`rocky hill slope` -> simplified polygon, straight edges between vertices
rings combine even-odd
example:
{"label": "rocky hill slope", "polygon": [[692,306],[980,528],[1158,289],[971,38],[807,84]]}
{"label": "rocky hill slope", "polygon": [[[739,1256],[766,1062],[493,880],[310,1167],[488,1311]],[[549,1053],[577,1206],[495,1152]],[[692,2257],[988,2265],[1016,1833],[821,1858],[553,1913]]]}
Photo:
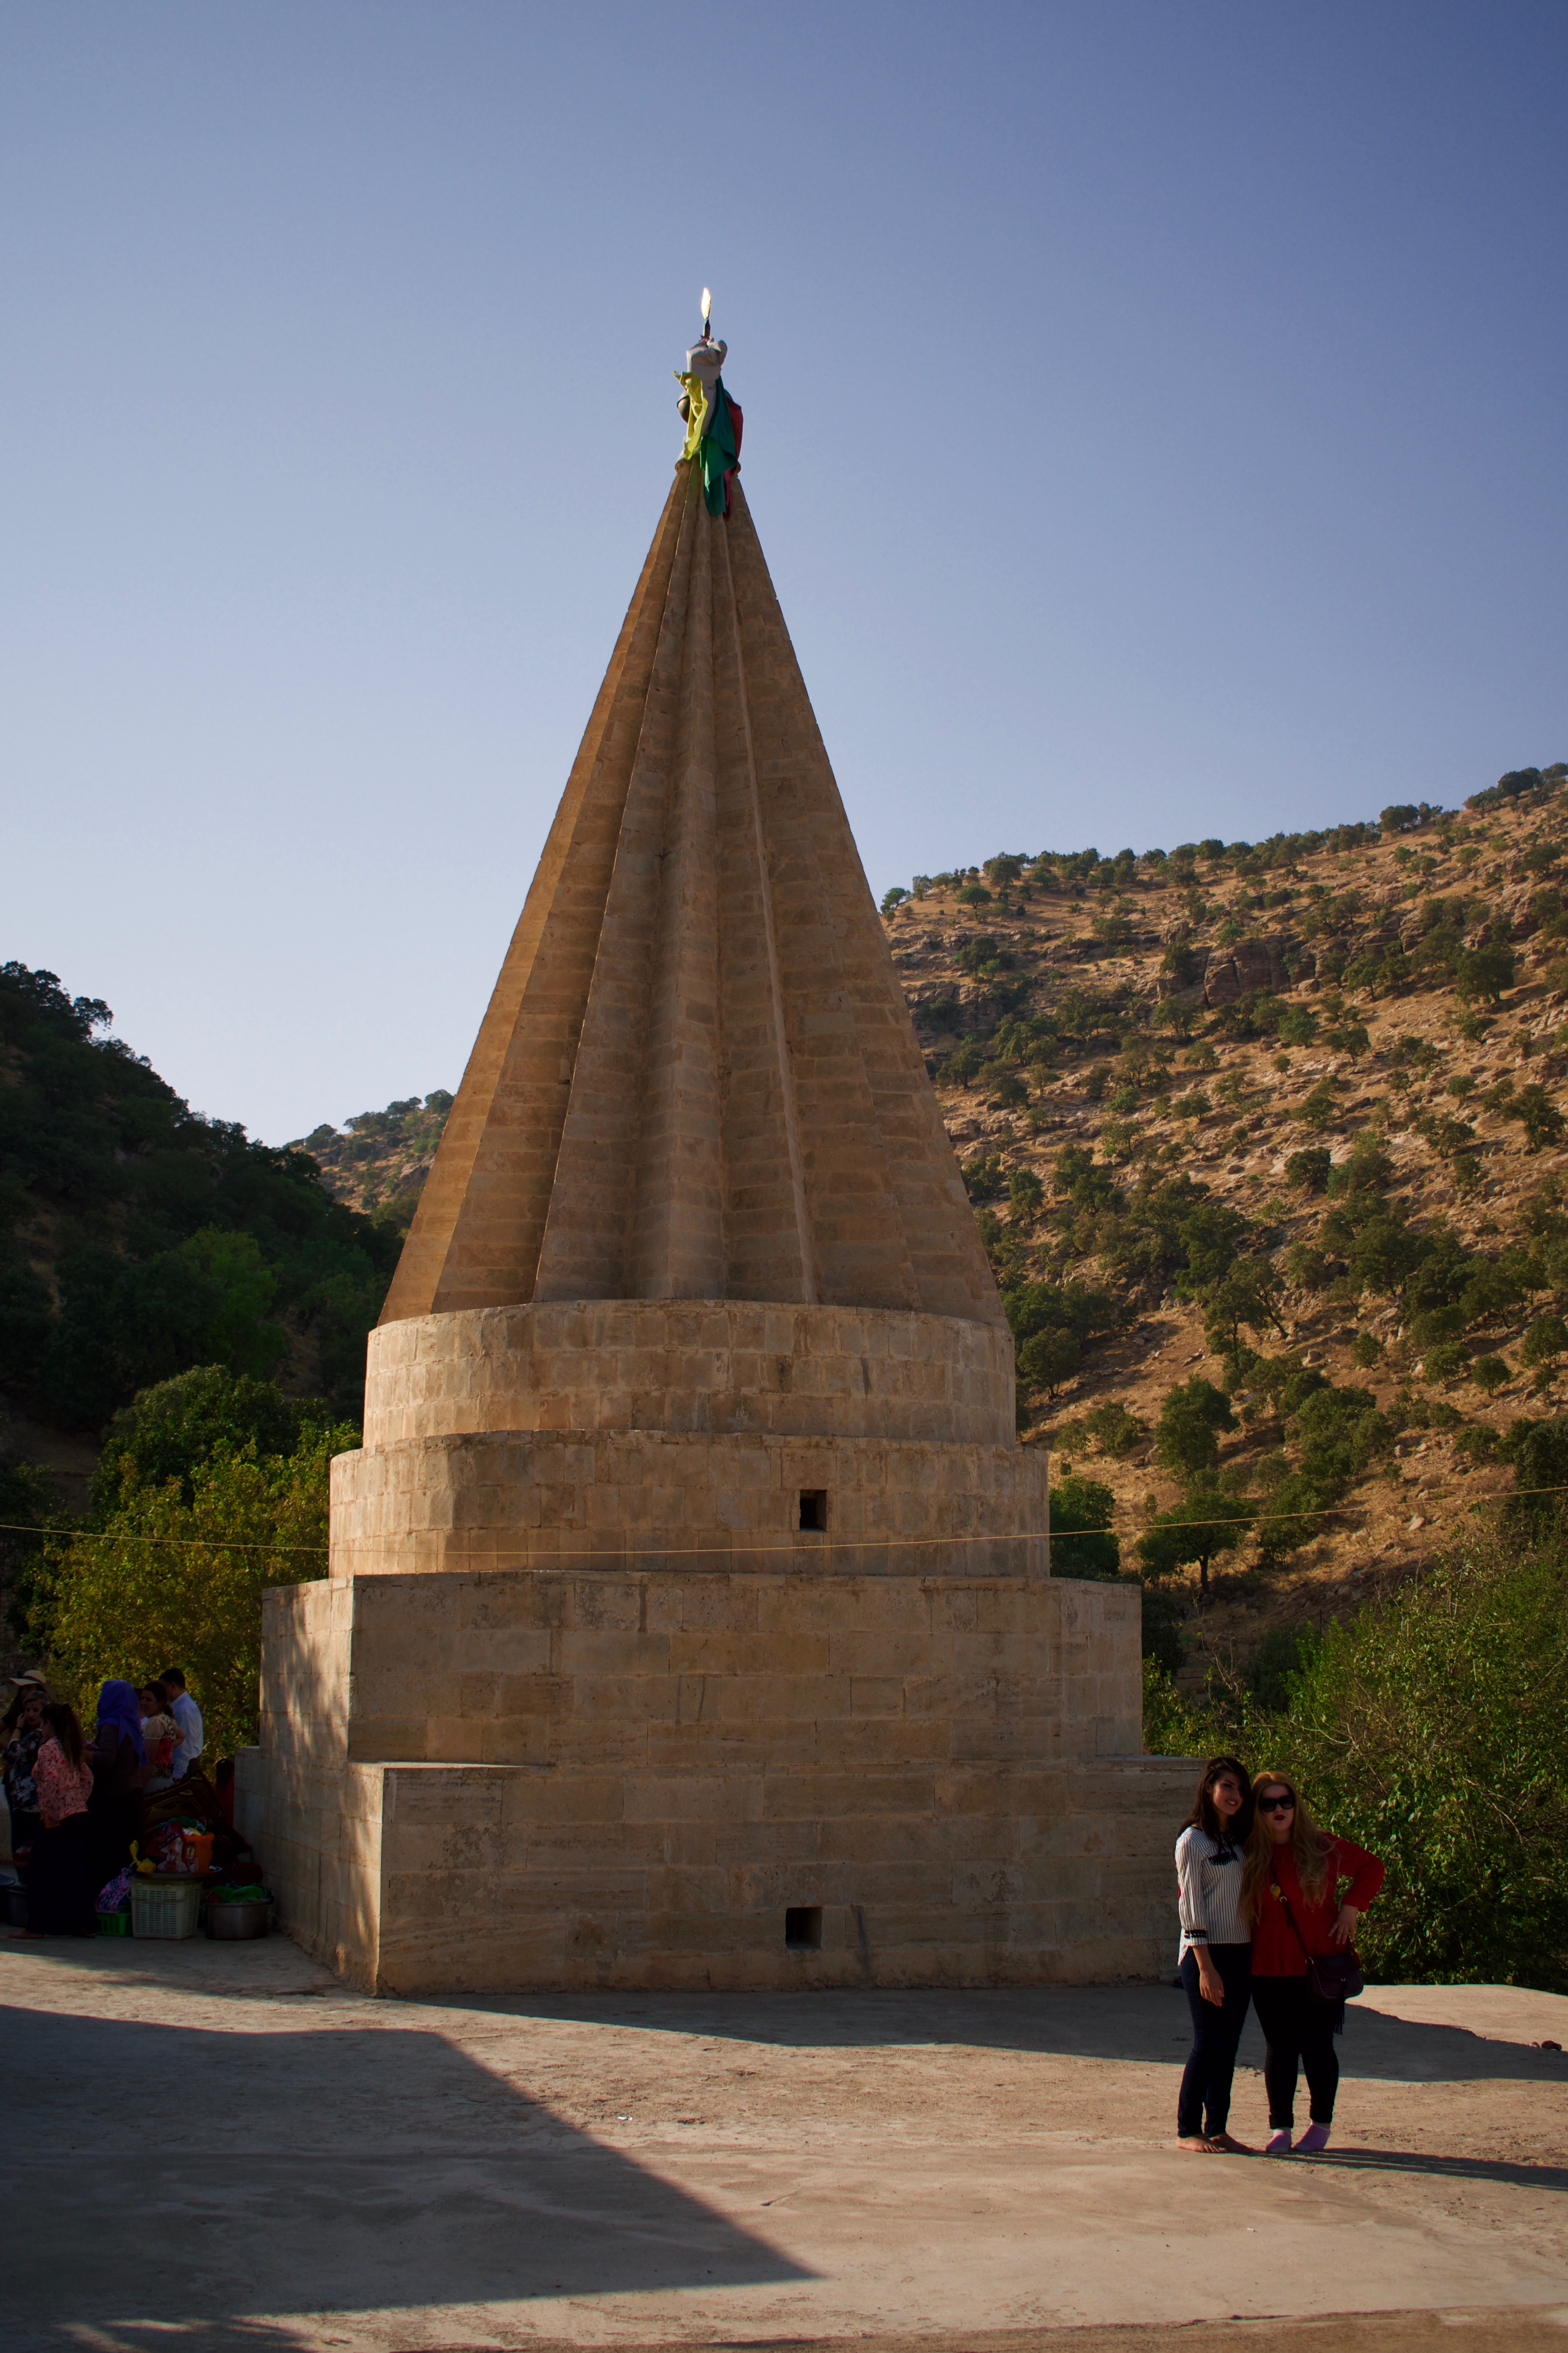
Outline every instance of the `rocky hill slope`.
{"label": "rocky hill slope", "polygon": [[[1146,853],[1006,855],[887,894],[883,915],[1019,1344],[1021,1422],[1054,1449],[1076,1520],[1110,1522],[1126,1567],[1167,1568],[1166,1589],[1186,1595],[1188,1672],[1222,1654],[1246,1664],[1268,1630],[1318,1621],[1416,1569],[1483,1498],[1514,1487],[1521,1422],[1550,1419],[1568,1340],[1568,1227],[1560,1084],[1568,1067],[1565,769],[1516,772],[1453,815],[1411,804],[1331,831]],[[1209,1526],[1210,1563],[1179,1559],[1196,1522]],[[1192,1609],[1206,1565],[1211,1590],[1201,1614]]]}

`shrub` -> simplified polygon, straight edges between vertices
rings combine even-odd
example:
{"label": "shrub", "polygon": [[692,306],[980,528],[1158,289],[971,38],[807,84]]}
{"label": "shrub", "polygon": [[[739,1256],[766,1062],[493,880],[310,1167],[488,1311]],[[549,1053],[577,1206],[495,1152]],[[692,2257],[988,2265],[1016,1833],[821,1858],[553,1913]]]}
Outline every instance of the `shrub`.
{"label": "shrub", "polygon": [[1327,1147],[1314,1147],[1291,1154],[1287,1160],[1285,1170],[1287,1181],[1296,1188],[1312,1194],[1322,1194],[1328,1184],[1331,1164],[1331,1155]]}
{"label": "shrub", "polygon": [[1536,1319],[1526,1333],[1521,1352],[1522,1363],[1531,1367],[1551,1365],[1568,1351],[1568,1324],[1560,1314],[1549,1314]]}
{"label": "shrub", "polygon": [[885,892],[880,903],[881,913],[885,915],[889,914],[898,906],[910,898],[910,892],[901,886],[893,886]]}
{"label": "shrub", "polygon": [[1500,1355],[1489,1354],[1476,1359],[1470,1366],[1470,1377],[1489,1398],[1506,1385],[1512,1377],[1511,1368]]}
{"label": "shrub", "polygon": [[1115,1458],[1124,1457],[1147,1433],[1147,1426],[1138,1416],[1118,1401],[1109,1399],[1083,1416],[1082,1426],[1087,1434],[1107,1453]]}
{"label": "shrub", "polygon": [[1339,1114],[1333,1093],[1326,1081],[1321,1081],[1300,1105],[1296,1107],[1295,1115],[1315,1132],[1321,1133],[1337,1123]]}
{"label": "shrub", "polygon": [[1462,1343],[1452,1341],[1440,1344],[1427,1350],[1425,1359],[1424,1377],[1428,1385],[1445,1384],[1458,1377],[1463,1369],[1467,1359],[1467,1352]]}
{"label": "shrub", "polygon": [[973,881],[964,885],[956,894],[959,903],[973,907],[991,904],[993,893],[982,884]]}
{"label": "shrub", "polygon": [[1561,1140],[1564,1132],[1564,1120],[1540,1084],[1531,1084],[1521,1089],[1507,1106],[1507,1115],[1520,1122],[1525,1127],[1528,1150],[1532,1154]]}
{"label": "shrub", "polygon": [[1352,1360],[1360,1368],[1370,1369],[1381,1363],[1384,1354],[1384,1344],[1373,1334],[1364,1332],[1357,1335],[1352,1344],[1351,1353]]}

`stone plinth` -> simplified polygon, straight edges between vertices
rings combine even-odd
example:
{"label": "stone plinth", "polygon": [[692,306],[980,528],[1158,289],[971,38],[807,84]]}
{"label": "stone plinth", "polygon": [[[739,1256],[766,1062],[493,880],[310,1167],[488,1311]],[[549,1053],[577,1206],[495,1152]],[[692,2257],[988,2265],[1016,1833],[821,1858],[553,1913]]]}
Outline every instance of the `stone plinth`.
{"label": "stone plinth", "polygon": [[[355,1981],[374,1989],[1011,1983],[1153,1974],[1170,1957],[1170,1821],[1181,1812],[1190,1766],[1139,1757],[1138,1595],[1129,1588],[1032,1578],[539,1571],[337,1578],[268,1596],[262,1749],[242,1758],[238,1820],[257,1836],[290,1933]],[[785,1913],[804,1915],[807,1942],[787,1947]]]}

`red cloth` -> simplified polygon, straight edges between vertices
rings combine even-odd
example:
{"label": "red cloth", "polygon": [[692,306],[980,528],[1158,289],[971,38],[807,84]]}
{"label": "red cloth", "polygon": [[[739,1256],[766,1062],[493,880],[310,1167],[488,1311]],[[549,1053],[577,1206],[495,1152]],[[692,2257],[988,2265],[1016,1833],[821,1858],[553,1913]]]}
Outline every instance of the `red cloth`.
{"label": "red cloth", "polygon": [[[1335,1858],[1320,1900],[1314,1905],[1302,1893],[1293,1853],[1288,1842],[1275,1849],[1276,1879],[1288,1901],[1301,1938],[1313,1956],[1336,1950],[1330,1936],[1342,1899],[1337,1890],[1342,1879],[1352,1882],[1342,1899],[1361,1911],[1369,1905],[1384,1882],[1384,1863],[1349,1841],[1332,1838]],[[1294,1933],[1284,1905],[1269,1887],[1265,1892],[1252,1942],[1252,1971],[1255,1978],[1304,1978],[1308,1957]]]}

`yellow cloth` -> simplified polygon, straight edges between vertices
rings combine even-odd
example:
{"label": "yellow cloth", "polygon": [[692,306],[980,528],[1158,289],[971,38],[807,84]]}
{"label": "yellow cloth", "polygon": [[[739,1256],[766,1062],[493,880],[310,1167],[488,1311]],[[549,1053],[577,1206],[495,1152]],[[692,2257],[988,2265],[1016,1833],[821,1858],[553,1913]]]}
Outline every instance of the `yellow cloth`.
{"label": "yellow cloth", "polygon": [[674,372],[678,381],[688,393],[689,399],[687,437],[682,454],[684,459],[689,459],[698,455],[703,437],[708,406],[707,395],[700,376],[694,373]]}

